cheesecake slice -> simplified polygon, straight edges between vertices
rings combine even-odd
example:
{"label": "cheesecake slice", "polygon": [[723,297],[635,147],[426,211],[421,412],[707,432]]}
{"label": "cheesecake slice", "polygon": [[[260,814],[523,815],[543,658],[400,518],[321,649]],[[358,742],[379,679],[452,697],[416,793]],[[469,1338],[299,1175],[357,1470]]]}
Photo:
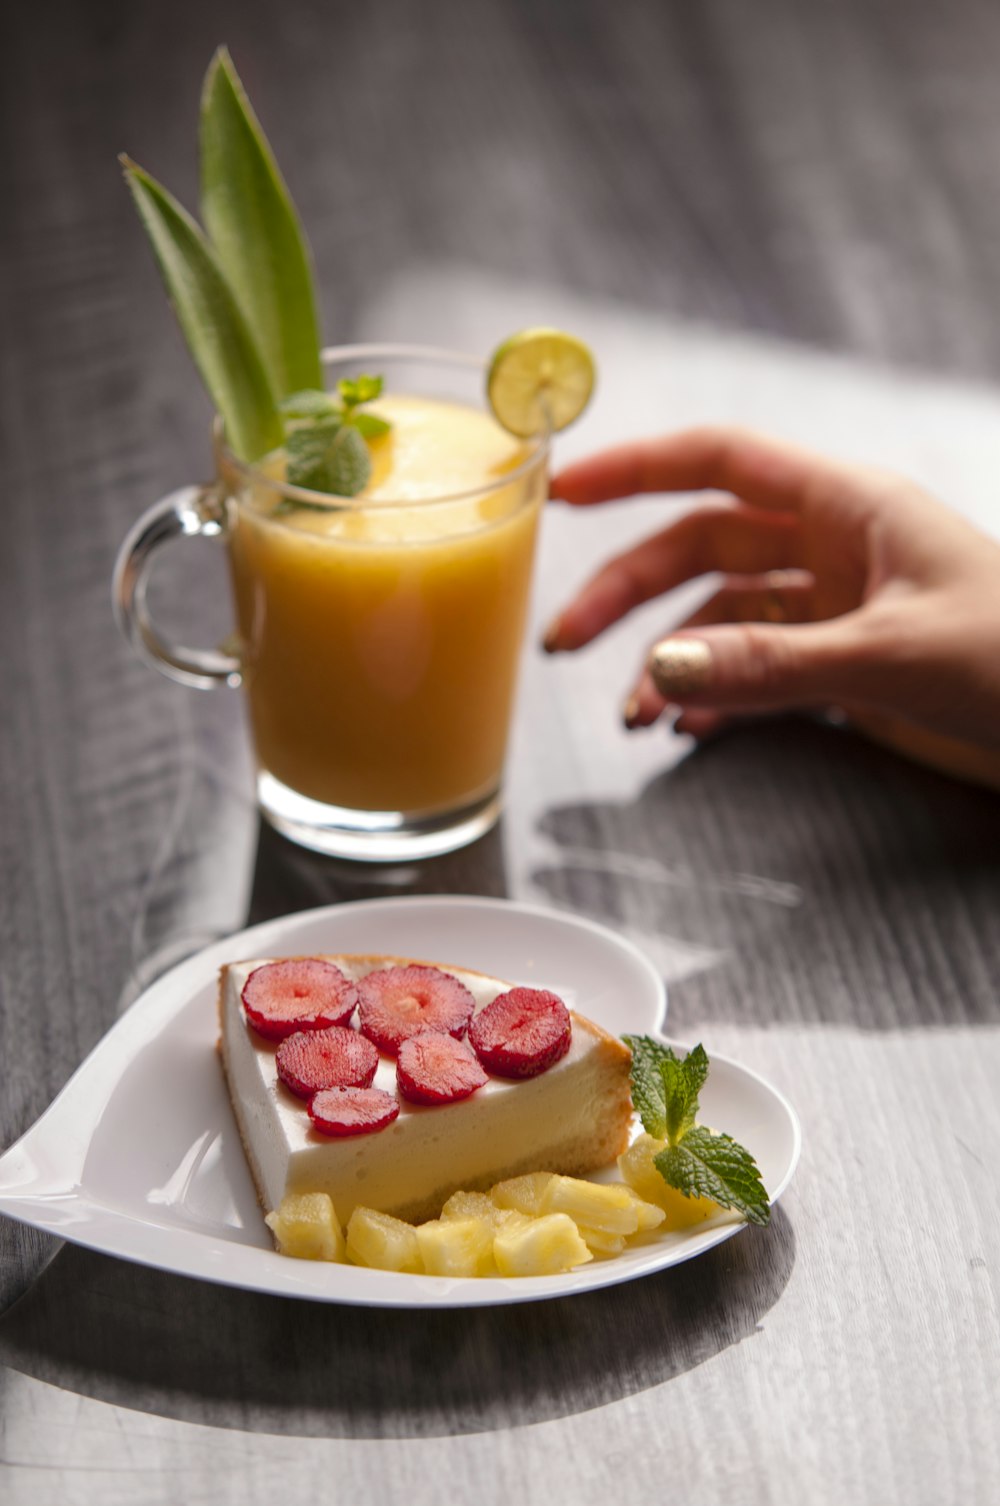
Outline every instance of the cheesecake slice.
{"label": "cheesecake slice", "polygon": [[[626,1148],[631,1118],[630,1053],[623,1043],[583,1017],[571,1011],[572,1035],[568,1052],[537,1076],[517,1081],[493,1076],[468,1099],[425,1107],[400,1098],[399,1116],[379,1131],[342,1138],[324,1136],[313,1127],[305,1105],[279,1080],[275,1059],[277,1043],[262,1038],[248,1023],[240,997],[249,974],[272,959],[264,958],[223,966],[220,976],[221,1054],[234,1114],[264,1212],[277,1209],[288,1193],[327,1192],[342,1224],[358,1204],[414,1222],[436,1217],[446,1199],[457,1190],[475,1191],[521,1173],[542,1170],[580,1177],[610,1163]],[[434,962],[425,964],[453,974],[471,991],[477,1013],[513,985],[475,972]],[[321,960],[332,962],[352,981],[377,969],[410,964],[412,958],[330,955]],[[374,1086],[396,1095],[396,1062],[380,1055]]]}

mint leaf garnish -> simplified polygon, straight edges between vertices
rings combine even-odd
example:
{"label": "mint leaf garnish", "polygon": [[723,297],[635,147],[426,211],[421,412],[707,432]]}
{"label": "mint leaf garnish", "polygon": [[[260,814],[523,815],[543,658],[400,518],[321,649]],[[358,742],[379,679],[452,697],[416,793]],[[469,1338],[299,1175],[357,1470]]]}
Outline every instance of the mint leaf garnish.
{"label": "mint leaf garnish", "polygon": [[389,432],[391,428],[390,422],[372,413],[356,412],[351,415],[351,421],[362,435],[367,439],[377,438]]}
{"label": "mint leaf garnish", "polygon": [[708,1072],[708,1058],[700,1044],[682,1061],[672,1054],[662,1062],[661,1069],[665,1092],[667,1135],[672,1144],[682,1137],[694,1124],[698,1107],[698,1097]]}
{"label": "mint leaf garnish", "polygon": [[349,409],[373,401],[381,394],[383,387],[383,377],[366,374],[362,374],[353,379],[345,378],[338,381],[338,391],[345,409]]}
{"label": "mint leaf garnish", "polygon": [[753,1156],[732,1138],[696,1124],[699,1095],[709,1073],[709,1059],[700,1043],[682,1059],[669,1047],[648,1036],[624,1036],[632,1052],[632,1100],[648,1135],[666,1143],[653,1161],[666,1183],[689,1197],[706,1197],[726,1208],[735,1209],[754,1224],[767,1224],[770,1214],[768,1198]]}
{"label": "mint leaf garnish", "polygon": [[667,1133],[666,1094],[661,1068],[665,1058],[673,1059],[675,1053],[650,1037],[625,1035],[623,1039],[632,1051],[631,1092],[633,1104],[647,1133],[657,1139],[664,1139]]}
{"label": "mint leaf garnish", "polygon": [[291,394],[279,404],[280,411],[286,419],[311,419],[330,416],[337,412],[336,406],[329,392],[316,389],[308,389]]}
{"label": "mint leaf garnish", "polygon": [[[336,395],[316,389],[301,390],[286,398],[280,405],[286,428],[287,480],[294,485],[347,497],[356,496],[367,485],[371,472],[371,461],[365,441],[379,437],[391,429],[390,423],[377,415],[361,411],[361,405],[377,398],[382,393],[383,379],[379,376],[363,374],[356,378],[339,380]],[[287,498],[277,509],[284,512],[305,504]]]}
{"label": "mint leaf garnish", "polygon": [[365,441],[356,428],[348,423],[343,423],[332,444],[327,464],[330,486],[321,488],[342,496],[355,496],[363,490],[371,475],[371,460]]}
{"label": "mint leaf garnish", "polygon": [[287,479],[293,485],[343,496],[356,496],[365,486],[370,475],[371,463],[365,441],[355,427],[336,418],[330,418],[292,429],[287,438]]}
{"label": "mint leaf garnish", "polygon": [[672,1144],[655,1156],[654,1163],[667,1183],[686,1195],[708,1198],[726,1208],[736,1209],[753,1224],[767,1225],[770,1214],[767,1196],[756,1163],[748,1151],[726,1134],[713,1134],[706,1126],[690,1128],[677,1144]]}

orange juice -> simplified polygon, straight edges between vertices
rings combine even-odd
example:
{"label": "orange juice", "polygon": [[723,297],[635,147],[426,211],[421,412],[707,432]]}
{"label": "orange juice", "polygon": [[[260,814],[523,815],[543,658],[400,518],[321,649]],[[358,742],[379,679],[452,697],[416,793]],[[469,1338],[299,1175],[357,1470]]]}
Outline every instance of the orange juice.
{"label": "orange juice", "polygon": [[[525,464],[527,451],[481,409],[428,398],[386,395],[373,409],[392,424],[390,434],[372,443],[373,475],[365,493],[340,505],[275,509],[276,493],[264,484],[245,491],[231,511],[230,555],[242,649],[243,678],[260,766],[289,789],[323,804],[360,811],[433,813],[475,800],[498,788],[503,764],[528,597],[537,520],[546,490],[544,464]],[[279,480],[284,471],[278,456],[264,468]]]}

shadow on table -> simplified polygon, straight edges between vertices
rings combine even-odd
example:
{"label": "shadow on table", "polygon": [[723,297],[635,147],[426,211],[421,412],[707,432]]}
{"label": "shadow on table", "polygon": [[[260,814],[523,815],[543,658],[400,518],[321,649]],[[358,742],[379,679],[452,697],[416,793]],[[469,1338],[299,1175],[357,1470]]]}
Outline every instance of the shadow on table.
{"label": "shadow on table", "polygon": [[643,1279],[571,1298],[496,1308],[414,1311],[331,1306],[281,1299],[182,1279],[66,1245],[33,1288],[0,1322],[0,1362],[37,1379],[104,1402],[169,1418],[246,1431],[309,1437],[412,1438],[492,1431],[573,1416],[663,1384],[758,1332],[790,1277],[795,1257],[795,1237],[788,1218],[778,1209],[768,1230],[747,1229],[695,1260]]}
{"label": "shadow on table", "polygon": [[390,865],[340,861],[297,847],[260,819],[251,897],[246,925],[302,910],[334,903],[393,896],[453,893],[506,898],[508,889],[504,859],[502,822],[467,848],[416,863]]}
{"label": "shadow on table", "polygon": [[990,984],[1000,964],[995,916],[1000,796],[924,769],[847,731],[813,720],[786,718],[746,725],[706,745],[650,782],[632,803],[575,803],[548,809],[539,823],[542,855],[531,882],[550,904],[610,925],[645,947],[672,984],[671,1022],[699,1019],[850,1024],[868,1028],[989,1022],[1000,1019],[1000,999]]}

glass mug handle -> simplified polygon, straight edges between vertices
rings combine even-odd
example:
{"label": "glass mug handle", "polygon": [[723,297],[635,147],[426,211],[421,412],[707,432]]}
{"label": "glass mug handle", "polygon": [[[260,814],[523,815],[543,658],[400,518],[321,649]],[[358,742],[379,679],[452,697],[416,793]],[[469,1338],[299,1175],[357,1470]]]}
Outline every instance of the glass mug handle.
{"label": "glass mug handle", "polygon": [[121,546],[114,569],[112,590],[115,618],[126,639],[143,660],[177,682],[205,690],[224,684],[235,686],[241,683],[241,664],[239,658],[220,649],[203,650],[168,644],[155,629],[147,608],[146,594],[154,554],[160,547],[178,539],[223,537],[228,530],[223,499],[217,485],[183,487],[161,499],[138,520]]}

